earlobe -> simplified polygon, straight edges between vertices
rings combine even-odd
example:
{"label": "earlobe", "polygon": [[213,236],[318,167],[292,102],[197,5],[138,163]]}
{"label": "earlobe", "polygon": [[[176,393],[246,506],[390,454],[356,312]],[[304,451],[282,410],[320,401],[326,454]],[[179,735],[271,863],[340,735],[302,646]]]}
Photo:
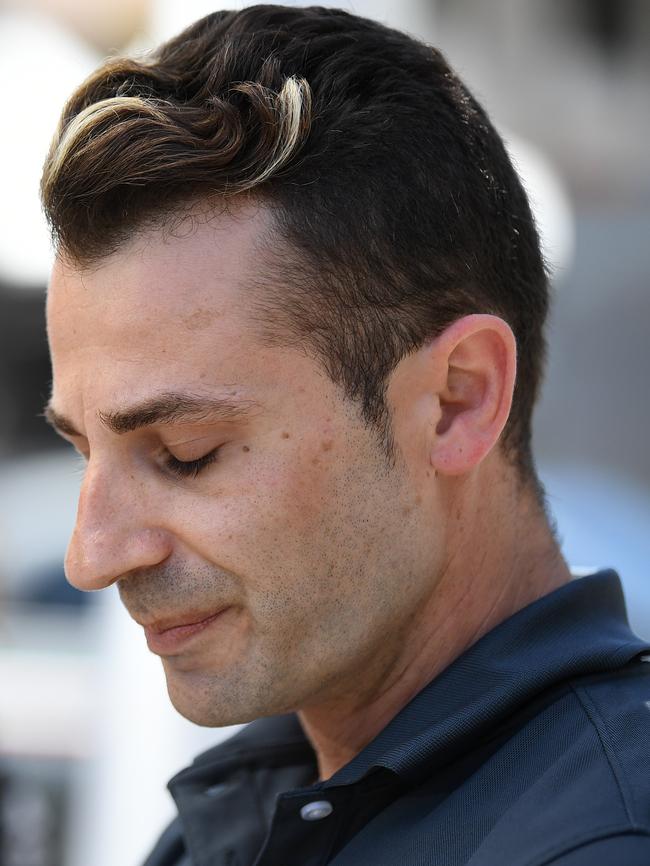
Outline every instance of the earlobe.
{"label": "earlobe", "polygon": [[477,314],[458,319],[432,343],[431,350],[437,355],[436,364],[446,365],[447,377],[439,394],[440,416],[430,454],[432,468],[444,475],[459,475],[467,473],[477,466],[496,445],[510,413],[516,373],[516,343],[512,330],[505,321],[496,316]]}

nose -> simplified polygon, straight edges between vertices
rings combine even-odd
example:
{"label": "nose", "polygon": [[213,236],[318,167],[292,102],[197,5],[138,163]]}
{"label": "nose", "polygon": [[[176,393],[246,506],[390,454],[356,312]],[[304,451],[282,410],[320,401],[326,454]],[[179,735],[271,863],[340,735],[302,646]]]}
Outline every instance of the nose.
{"label": "nose", "polygon": [[171,535],[156,524],[155,511],[149,508],[146,490],[127,473],[119,473],[105,465],[88,465],[80,492],[76,522],[69,544],[65,560],[65,571],[68,581],[79,590],[90,591],[105,588],[135,569],[159,564],[171,554]]}

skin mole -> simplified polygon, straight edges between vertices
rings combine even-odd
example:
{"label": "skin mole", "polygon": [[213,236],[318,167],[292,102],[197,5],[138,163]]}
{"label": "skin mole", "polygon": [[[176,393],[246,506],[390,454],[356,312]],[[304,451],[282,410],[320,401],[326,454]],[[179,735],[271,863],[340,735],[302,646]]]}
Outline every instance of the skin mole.
{"label": "skin mole", "polygon": [[290,438],[290,434],[287,432],[283,432],[281,435],[283,439],[288,439]]}
{"label": "skin mole", "polygon": [[198,309],[185,318],[184,322],[189,331],[198,331],[208,327],[213,321],[215,317],[214,311],[207,309]]}
{"label": "skin mole", "polygon": [[244,452],[248,452],[250,451],[250,447],[246,445],[245,444],[242,448],[243,453]]}

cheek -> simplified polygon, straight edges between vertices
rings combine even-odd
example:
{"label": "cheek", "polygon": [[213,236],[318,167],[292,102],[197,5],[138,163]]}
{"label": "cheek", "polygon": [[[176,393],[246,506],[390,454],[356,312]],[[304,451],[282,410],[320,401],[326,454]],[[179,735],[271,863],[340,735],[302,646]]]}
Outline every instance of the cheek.
{"label": "cheek", "polygon": [[324,450],[322,444],[284,449],[284,454],[276,459],[255,458],[251,451],[232,474],[219,476],[218,468],[210,480],[214,486],[210,492],[204,491],[200,497],[189,494],[178,499],[174,506],[174,522],[183,541],[202,557],[224,569],[251,579],[260,568],[265,572],[272,570],[276,575],[300,565],[293,560],[303,558],[313,547],[314,537],[328,521],[328,515],[339,500],[339,476],[328,440],[324,440],[329,450]]}
{"label": "cheek", "polygon": [[281,454],[269,460],[262,460],[256,468],[255,494],[269,515],[277,513],[283,519],[291,515],[291,526],[308,525],[318,520],[327,504],[331,502],[339,485],[339,478],[346,472],[344,462],[346,451],[342,443],[327,429],[318,436],[304,436],[294,441],[287,432],[282,434]]}
{"label": "cheek", "polygon": [[302,558],[306,555],[309,559],[313,559],[318,537],[332,520],[332,512],[340,502],[337,467],[332,459],[323,458],[320,448],[304,446],[293,451],[284,459],[264,468],[256,480],[255,486],[245,498],[244,506],[247,510],[249,519],[254,520],[260,535],[271,543],[274,551],[287,559]]}

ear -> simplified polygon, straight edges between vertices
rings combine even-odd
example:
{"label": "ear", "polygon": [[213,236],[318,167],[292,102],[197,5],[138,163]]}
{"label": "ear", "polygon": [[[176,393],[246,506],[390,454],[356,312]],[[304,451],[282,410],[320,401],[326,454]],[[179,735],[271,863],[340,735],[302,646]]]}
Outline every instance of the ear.
{"label": "ear", "polygon": [[502,319],[492,315],[478,314],[464,317],[453,323],[429,345],[430,359],[441,374],[438,391],[439,417],[430,451],[430,462],[434,469],[442,475],[460,475],[468,472],[480,463],[497,443],[510,413],[516,374],[516,341],[510,326]]}

